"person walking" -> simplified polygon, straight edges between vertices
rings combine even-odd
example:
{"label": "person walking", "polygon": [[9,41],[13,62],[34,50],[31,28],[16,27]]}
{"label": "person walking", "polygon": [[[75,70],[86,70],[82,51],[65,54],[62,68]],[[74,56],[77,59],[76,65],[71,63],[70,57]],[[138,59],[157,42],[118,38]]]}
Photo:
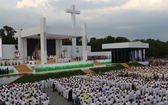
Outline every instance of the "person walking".
{"label": "person walking", "polygon": [[55,92],[55,83],[52,84],[53,92]]}

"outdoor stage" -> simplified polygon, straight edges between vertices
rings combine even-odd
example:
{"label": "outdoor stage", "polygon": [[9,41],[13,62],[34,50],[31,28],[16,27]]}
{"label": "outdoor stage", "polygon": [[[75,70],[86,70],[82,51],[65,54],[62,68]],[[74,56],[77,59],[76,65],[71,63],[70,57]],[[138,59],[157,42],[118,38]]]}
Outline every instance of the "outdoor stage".
{"label": "outdoor stage", "polygon": [[[9,73],[9,74],[13,74],[28,73],[42,73],[57,72],[71,70],[75,70],[79,69],[77,70],[84,68],[88,68],[86,69],[93,67],[100,66],[104,66],[108,64],[111,64],[111,59],[104,59],[106,60],[101,60],[85,61],[70,62],[64,63],[56,63],[42,64],[38,64],[34,63],[28,64],[15,65],[11,66],[1,66],[0,68],[8,68],[10,72]],[[97,63],[100,65],[95,64]]]}

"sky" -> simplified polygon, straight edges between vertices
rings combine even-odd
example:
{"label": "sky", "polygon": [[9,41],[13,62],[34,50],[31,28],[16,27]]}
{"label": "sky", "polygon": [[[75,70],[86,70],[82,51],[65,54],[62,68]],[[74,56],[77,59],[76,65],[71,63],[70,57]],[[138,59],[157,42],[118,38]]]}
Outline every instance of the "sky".
{"label": "sky", "polygon": [[27,28],[35,26],[39,24],[41,17],[46,17],[47,25],[53,26],[57,26],[63,28],[71,27],[71,15],[68,13],[66,13],[66,9],[70,9],[71,5],[75,5],[75,8],[80,11],[80,15],[76,15],[76,27],[81,29],[82,24],[87,23],[87,37],[89,38],[94,37],[99,38],[103,38],[107,36],[120,37],[125,37],[131,40],[138,39],[146,39],[150,38],[154,39],[158,39],[162,41],[168,41],[168,0],[1,0],[0,7],[0,29],[5,25],[11,26],[16,30],[21,23],[23,28]]}

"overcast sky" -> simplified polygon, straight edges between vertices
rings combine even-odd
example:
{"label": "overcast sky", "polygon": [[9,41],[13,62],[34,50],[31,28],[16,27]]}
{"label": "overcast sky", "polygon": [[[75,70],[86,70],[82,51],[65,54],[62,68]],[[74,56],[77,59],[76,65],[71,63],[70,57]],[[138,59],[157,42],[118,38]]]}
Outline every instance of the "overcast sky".
{"label": "overcast sky", "polygon": [[72,4],[74,4],[77,10],[80,10],[81,14],[76,16],[76,26],[80,28],[83,23],[87,23],[87,34],[89,38],[94,37],[99,38],[111,35],[111,36],[116,37],[120,36],[125,37],[131,40],[138,39],[149,39],[147,38],[158,39],[164,41],[168,41],[168,0],[1,0],[0,7],[0,29],[5,25],[12,26],[15,30],[21,23],[24,29],[29,27],[38,25],[41,17],[46,17],[47,21],[47,25],[52,25],[64,28],[71,27],[71,15],[65,12],[66,9],[70,9]]}

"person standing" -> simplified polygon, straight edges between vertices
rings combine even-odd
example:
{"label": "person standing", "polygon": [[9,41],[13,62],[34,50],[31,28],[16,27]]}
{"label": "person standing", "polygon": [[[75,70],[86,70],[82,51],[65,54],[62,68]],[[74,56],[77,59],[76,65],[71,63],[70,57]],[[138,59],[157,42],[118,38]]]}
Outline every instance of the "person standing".
{"label": "person standing", "polygon": [[53,92],[55,92],[55,83],[52,84]]}
{"label": "person standing", "polygon": [[71,88],[68,94],[68,101],[72,102],[72,90]]}
{"label": "person standing", "polygon": [[74,101],[74,105],[80,105],[80,100],[78,96],[78,94]]}

